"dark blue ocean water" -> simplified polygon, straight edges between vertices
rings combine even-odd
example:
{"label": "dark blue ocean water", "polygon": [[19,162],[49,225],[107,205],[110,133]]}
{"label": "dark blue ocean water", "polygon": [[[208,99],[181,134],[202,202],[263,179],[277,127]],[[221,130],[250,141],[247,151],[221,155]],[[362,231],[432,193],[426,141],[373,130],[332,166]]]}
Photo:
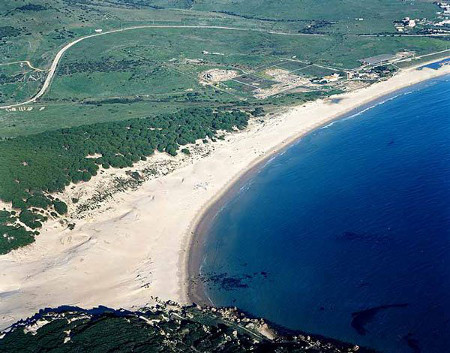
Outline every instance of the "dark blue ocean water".
{"label": "dark blue ocean water", "polygon": [[217,215],[206,237],[201,273],[206,279],[206,293],[217,306],[236,306],[256,316],[261,316],[286,327],[352,342],[386,352],[418,352],[437,353],[450,352],[450,77],[444,77],[400,92],[394,97],[359,114],[333,123],[306,136],[270,161],[241,186]]}

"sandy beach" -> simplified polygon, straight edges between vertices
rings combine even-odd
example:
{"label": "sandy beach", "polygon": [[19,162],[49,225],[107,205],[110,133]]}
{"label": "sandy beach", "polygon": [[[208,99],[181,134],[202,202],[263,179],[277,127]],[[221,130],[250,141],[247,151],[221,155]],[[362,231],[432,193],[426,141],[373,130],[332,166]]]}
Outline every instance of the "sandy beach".
{"label": "sandy beach", "polygon": [[[136,190],[118,193],[98,210],[93,212],[87,217],[75,220],[76,226],[73,231],[56,221],[45,224],[35,243],[0,257],[0,330],[22,318],[29,316],[41,308],[63,305],[75,305],[87,308],[99,305],[128,308],[137,308],[152,302],[152,297],[174,300],[183,303],[189,303],[188,288],[189,281],[188,260],[189,250],[195,240],[192,236],[205,211],[219,199],[236,181],[257,164],[272,156],[303,135],[361,106],[404,87],[450,73],[450,64],[437,70],[412,68],[402,71],[390,79],[360,90],[305,104],[266,119],[264,123],[251,122],[249,128],[244,131],[227,136],[225,141],[218,141],[210,151],[200,158],[182,159],[178,157],[176,169],[167,174],[147,181]],[[89,186],[89,192],[95,192],[95,187],[104,181],[101,176]],[[154,158],[167,159],[168,157],[158,155]]]}

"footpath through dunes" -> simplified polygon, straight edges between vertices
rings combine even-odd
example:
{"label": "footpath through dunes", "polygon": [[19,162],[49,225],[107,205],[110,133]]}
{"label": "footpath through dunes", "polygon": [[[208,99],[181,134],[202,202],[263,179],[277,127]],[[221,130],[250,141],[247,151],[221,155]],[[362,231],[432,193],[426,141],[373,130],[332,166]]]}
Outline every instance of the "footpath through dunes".
{"label": "footpath through dunes", "polygon": [[[21,318],[26,317],[44,307],[53,307],[64,304],[91,307],[101,304],[113,307],[142,307],[153,296],[185,303],[189,302],[186,292],[190,279],[186,271],[189,248],[196,222],[204,210],[238,178],[257,163],[267,158],[304,134],[363,104],[406,86],[428,79],[450,73],[450,66],[439,69],[406,70],[387,81],[376,84],[365,89],[306,104],[292,109],[283,114],[271,116],[262,122],[256,119],[251,120],[249,128],[218,141],[207,155],[201,158],[187,159],[171,173],[146,182],[136,191],[118,194],[106,201],[100,210],[95,210],[82,219],[75,220],[76,226],[73,230],[63,227],[57,222],[45,224],[35,243],[0,257],[2,271],[0,311],[0,327],[4,328]],[[104,183],[100,175],[88,183],[78,186],[88,188],[87,192],[96,193],[97,182]]]}
{"label": "footpath through dunes", "polygon": [[285,32],[255,28],[251,28],[219,26],[197,25],[138,25],[140,26],[135,26],[112,30],[99,33],[96,33],[79,38],[69,43],[59,50],[52,62],[46,78],[41,88],[36,95],[25,101],[8,105],[0,106],[0,109],[8,109],[25,105],[30,104],[35,102],[44,95],[50,86],[56,72],[57,67],[61,59],[67,50],[78,43],[87,39],[104,35],[127,31],[139,29],[153,28],[154,29],[207,29],[224,30],[233,31],[244,31],[265,33],[277,35],[290,36],[322,36],[322,34],[308,33],[297,33]]}

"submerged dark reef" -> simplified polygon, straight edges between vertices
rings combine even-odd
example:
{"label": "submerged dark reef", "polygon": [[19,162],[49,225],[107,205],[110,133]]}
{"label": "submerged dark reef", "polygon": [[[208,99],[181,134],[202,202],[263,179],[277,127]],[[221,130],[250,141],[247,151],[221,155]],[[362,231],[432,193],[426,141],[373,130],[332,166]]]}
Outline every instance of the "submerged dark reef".
{"label": "submerged dark reef", "polygon": [[377,313],[383,310],[394,308],[404,308],[408,307],[408,304],[393,304],[391,305],[384,305],[371,308],[353,313],[352,314],[352,320],[351,325],[359,334],[364,335],[368,332],[365,326],[368,323],[374,318]]}

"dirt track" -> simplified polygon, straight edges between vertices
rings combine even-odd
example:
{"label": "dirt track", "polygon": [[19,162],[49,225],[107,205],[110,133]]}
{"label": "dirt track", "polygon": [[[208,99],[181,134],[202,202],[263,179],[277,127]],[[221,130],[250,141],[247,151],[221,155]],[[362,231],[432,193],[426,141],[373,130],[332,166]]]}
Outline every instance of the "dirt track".
{"label": "dirt track", "polygon": [[282,32],[252,28],[245,28],[221,26],[212,26],[190,25],[143,25],[139,26],[136,26],[97,33],[79,38],[67,44],[58,52],[53,60],[47,76],[41,89],[31,98],[26,101],[4,106],[0,106],[0,109],[7,109],[24,105],[36,102],[39,98],[43,96],[49,87],[56,72],[56,69],[62,57],[67,50],[76,44],[84,40],[91,38],[108,34],[138,29],[153,28],[185,28],[208,29],[215,29],[237,31],[247,31],[289,36],[320,36],[317,34],[310,34],[296,33]]}

